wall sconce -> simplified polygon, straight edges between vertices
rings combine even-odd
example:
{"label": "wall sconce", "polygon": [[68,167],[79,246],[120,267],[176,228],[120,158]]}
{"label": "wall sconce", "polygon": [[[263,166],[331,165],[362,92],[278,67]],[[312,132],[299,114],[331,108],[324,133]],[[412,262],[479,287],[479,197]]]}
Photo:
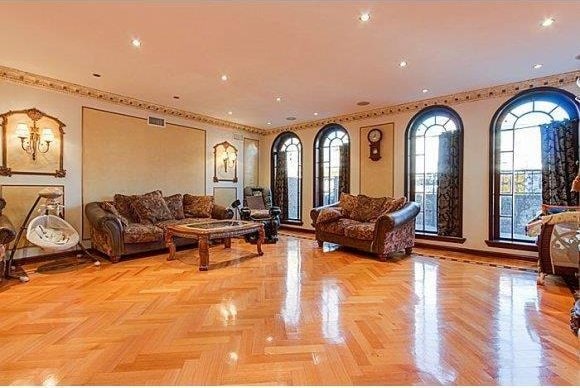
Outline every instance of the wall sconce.
{"label": "wall sconce", "polygon": [[238,152],[237,148],[225,140],[224,142],[214,145],[214,176],[213,181],[216,182],[223,181],[236,182],[238,181],[237,174],[237,166],[238,162],[237,160]]}
{"label": "wall sconce", "polygon": [[54,135],[52,129],[48,128],[43,128],[41,132],[34,122],[32,128],[29,128],[27,124],[22,122],[17,124],[16,131],[16,135],[21,141],[21,146],[24,151],[32,156],[32,160],[36,160],[37,153],[46,153],[50,148],[51,141],[54,141]]}
{"label": "wall sconce", "polygon": [[232,168],[235,166],[237,158],[237,153],[234,151],[227,151],[222,155],[224,155],[223,160],[224,172],[227,173],[229,168],[227,167]]}

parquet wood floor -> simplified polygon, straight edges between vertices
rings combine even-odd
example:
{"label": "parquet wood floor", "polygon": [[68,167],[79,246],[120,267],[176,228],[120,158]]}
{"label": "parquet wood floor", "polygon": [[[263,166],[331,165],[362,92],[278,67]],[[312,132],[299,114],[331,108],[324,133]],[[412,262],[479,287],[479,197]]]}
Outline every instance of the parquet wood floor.
{"label": "parquet wood floor", "polygon": [[[176,261],[166,262],[166,255],[139,258],[112,265],[105,262],[100,268],[89,266],[52,274],[32,274],[30,284],[4,283],[0,288],[0,384],[123,384],[458,384],[579,384],[578,339],[568,330],[569,310],[574,300],[569,290],[556,278],[549,278],[546,287],[537,287],[533,273],[435,259],[417,254],[383,263],[351,251],[336,250],[335,245],[319,249],[314,241],[283,236],[278,244],[264,246],[265,255],[206,272],[197,271],[195,251],[178,251]],[[235,240],[231,252],[221,247],[211,248],[211,259],[223,260],[254,253],[255,247]]]}

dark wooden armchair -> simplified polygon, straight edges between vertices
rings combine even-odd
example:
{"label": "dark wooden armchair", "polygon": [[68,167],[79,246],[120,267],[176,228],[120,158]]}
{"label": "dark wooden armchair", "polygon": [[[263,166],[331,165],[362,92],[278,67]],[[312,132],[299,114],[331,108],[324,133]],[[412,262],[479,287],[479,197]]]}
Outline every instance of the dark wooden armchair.
{"label": "dark wooden armchair", "polygon": [[272,200],[271,189],[264,187],[252,186],[244,187],[244,198],[243,203],[244,207],[240,209],[240,218],[243,220],[249,220],[264,223],[266,235],[266,242],[274,243],[278,240],[277,233],[280,223],[280,216],[281,212],[280,208],[276,206],[272,206]]}

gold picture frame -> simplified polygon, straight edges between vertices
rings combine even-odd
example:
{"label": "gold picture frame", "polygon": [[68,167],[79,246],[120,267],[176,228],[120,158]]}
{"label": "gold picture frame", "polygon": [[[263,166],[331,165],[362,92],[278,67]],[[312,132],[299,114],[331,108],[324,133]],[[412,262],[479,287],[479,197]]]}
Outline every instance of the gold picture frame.
{"label": "gold picture frame", "polygon": [[238,163],[238,152],[237,148],[227,141],[217,144],[213,147],[214,151],[214,174],[213,181],[216,182],[225,181],[237,183],[238,181],[237,171]]}
{"label": "gold picture frame", "polygon": [[[2,164],[0,167],[0,175],[4,176],[21,175],[36,175],[53,176],[58,178],[62,178],[66,176],[66,171],[63,167],[64,137],[64,130],[65,124],[57,118],[46,114],[35,108],[21,110],[9,111],[0,115],[2,134]],[[53,130],[54,138],[51,143],[52,148],[48,148],[46,153],[40,153],[36,160],[32,159],[28,153],[23,150],[19,139],[15,137],[17,124],[22,122],[34,127],[42,126]]]}

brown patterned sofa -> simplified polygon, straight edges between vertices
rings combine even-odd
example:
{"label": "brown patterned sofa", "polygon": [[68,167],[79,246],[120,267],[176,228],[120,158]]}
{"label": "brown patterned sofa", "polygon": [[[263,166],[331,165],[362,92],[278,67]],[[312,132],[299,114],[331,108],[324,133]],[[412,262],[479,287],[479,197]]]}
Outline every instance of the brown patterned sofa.
{"label": "brown patterned sofa", "polygon": [[414,229],[415,219],[420,209],[418,204],[414,202],[407,202],[405,198],[373,198],[362,195],[356,196],[342,193],[339,203],[329,205],[312,209],[311,216],[316,233],[316,238],[320,247],[325,241],[357,249],[377,255],[384,262],[389,256],[398,251],[404,250],[406,254],[410,254],[414,245]]}
{"label": "brown patterned sofa", "polygon": [[[213,196],[195,196],[187,194],[177,194],[164,198],[160,190],[141,195],[128,195],[116,194],[113,201],[94,202],[88,203],[85,207],[85,213],[89,222],[92,248],[104,254],[113,262],[118,262],[122,256],[165,248],[164,237],[166,226],[187,223],[210,219],[231,219],[234,211],[213,203]],[[190,239],[176,238],[175,242],[177,246],[195,243]]]}

